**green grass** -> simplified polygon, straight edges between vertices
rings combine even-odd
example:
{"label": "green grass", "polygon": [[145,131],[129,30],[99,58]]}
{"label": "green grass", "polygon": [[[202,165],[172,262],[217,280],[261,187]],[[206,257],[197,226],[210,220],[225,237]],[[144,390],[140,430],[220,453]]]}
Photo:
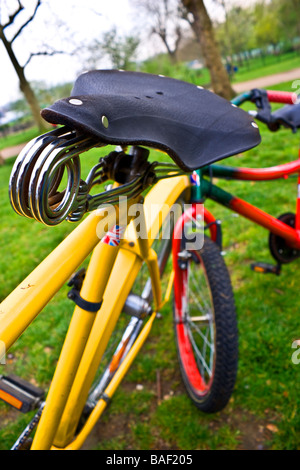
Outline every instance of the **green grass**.
{"label": "green grass", "polygon": [[299,54],[295,53],[290,53],[288,54],[284,54],[280,56],[267,56],[264,61],[260,58],[252,59],[249,63],[245,62],[242,66],[238,66],[238,70],[234,76],[233,83],[246,81],[291,70],[295,69],[300,67],[300,58]]}
{"label": "green grass", "polygon": [[[284,266],[279,277],[254,273],[249,269],[252,261],[273,262],[268,249],[268,232],[241,217],[233,217],[232,213],[211,201],[206,201],[206,207],[222,220],[225,260],[230,272],[235,295],[239,326],[239,370],[235,391],[226,409],[214,415],[206,415],[197,410],[186,396],[179,372],[173,335],[171,302],[162,309],[162,319],[155,323],[150,337],[104,416],[86,445],[87,448],[108,449],[217,449],[300,449],[300,420],[299,416],[300,394],[300,366],[292,362],[292,342],[300,337],[299,304],[300,260]],[[7,191],[12,162],[7,162],[0,170],[1,229],[0,288],[1,302],[51,250],[71,232],[73,226],[67,223],[50,229],[14,214],[9,204]],[[46,388],[51,378],[72,311],[72,306],[66,297],[68,290],[65,286],[11,350],[5,366],[0,366],[1,373],[13,372]],[[276,216],[287,211],[294,211],[297,189],[296,178],[260,183],[218,181],[219,186]],[[246,154],[227,159],[225,164],[255,167],[270,166],[297,159],[299,136],[285,130],[272,134],[261,126],[262,144]],[[0,449],[9,448],[17,435],[17,429],[24,429],[28,416],[18,416],[0,403]],[[95,150],[82,157],[84,176],[103,151]],[[161,396],[158,396],[158,381],[161,388]],[[142,383],[142,389],[136,387]]]}
{"label": "green grass", "polygon": [[[234,64],[238,66],[238,71],[233,75],[232,84],[236,83],[255,79],[282,72],[285,72],[300,67],[300,56],[295,52],[279,55],[277,56],[269,55],[265,57],[264,62],[259,56],[241,64]],[[171,64],[166,56],[162,55],[153,60],[142,65],[142,71],[157,74],[161,74],[207,87],[210,83],[210,75],[208,70],[205,66],[202,70],[196,70],[188,68],[185,63]]]}

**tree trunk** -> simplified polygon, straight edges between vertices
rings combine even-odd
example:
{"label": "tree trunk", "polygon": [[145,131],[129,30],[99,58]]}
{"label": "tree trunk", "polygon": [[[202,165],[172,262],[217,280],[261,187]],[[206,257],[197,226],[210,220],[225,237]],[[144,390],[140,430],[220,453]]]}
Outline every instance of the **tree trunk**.
{"label": "tree trunk", "polygon": [[13,51],[11,43],[7,40],[2,28],[0,28],[0,37],[8,54],[12,64],[16,72],[19,79],[20,90],[22,91],[29,106],[31,110],[33,118],[41,133],[49,129],[48,125],[40,115],[40,107],[37,99],[29,83],[26,78],[24,71],[24,67],[20,65]]}
{"label": "tree trunk", "polygon": [[181,0],[184,6],[193,16],[192,28],[200,45],[205,62],[205,64],[209,70],[211,79],[212,88],[215,93],[229,100],[235,95],[235,93],[231,86],[228,74],[224,67],[215,37],[212,23],[205,6],[203,0]]}
{"label": "tree trunk", "polygon": [[21,82],[21,80],[19,76],[20,84],[20,89],[24,95],[27,102],[30,107],[33,118],[39,129],[41,133],[47,131],[45,130],[49,130],[49,126],[47,124],[41,116],[40,111],[40,107],[35,95],[29,83],[24,76]]}

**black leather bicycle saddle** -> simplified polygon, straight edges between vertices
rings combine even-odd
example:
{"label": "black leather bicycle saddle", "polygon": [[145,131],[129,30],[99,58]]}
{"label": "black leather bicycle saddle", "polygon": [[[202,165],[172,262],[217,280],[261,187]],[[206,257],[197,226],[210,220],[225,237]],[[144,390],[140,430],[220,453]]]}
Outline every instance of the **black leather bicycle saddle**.
{"label": "black leather bicycle saddle", "polygon": [[52,124],[61,124],[92,135],[107,144],[124,145],[142,145],[163,150],[185,171],[193,170],[226,157],[248,150],[260,143],[260,134],[251,117],[241,109],[234,107],[231,103],[209,91],[188,83],[170,78],[136,72],[126,72],[114,70],[96,70],[80,75],[76,81],[70,97],[60,100],[42,111],[43,118]]}

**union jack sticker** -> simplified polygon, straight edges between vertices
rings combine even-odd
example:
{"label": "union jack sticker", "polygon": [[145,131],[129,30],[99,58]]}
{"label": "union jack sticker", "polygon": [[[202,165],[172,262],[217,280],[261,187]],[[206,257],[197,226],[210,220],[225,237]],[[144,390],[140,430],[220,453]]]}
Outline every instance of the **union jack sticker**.
{"label": "union jack sticker", "polygon": [[108,244],[108,245],[117,247],[120,243],[123,234],[125,230],[124,226],[115,225],[111,230],[107,232],[107,234],[101,239],[102,243]]}
{"label": "union jack sticker", "polygon": [[199,175],[195,172],[193,172],[190,176],[191,185],[192,184],[198,186],[200,186],[200,180]]}

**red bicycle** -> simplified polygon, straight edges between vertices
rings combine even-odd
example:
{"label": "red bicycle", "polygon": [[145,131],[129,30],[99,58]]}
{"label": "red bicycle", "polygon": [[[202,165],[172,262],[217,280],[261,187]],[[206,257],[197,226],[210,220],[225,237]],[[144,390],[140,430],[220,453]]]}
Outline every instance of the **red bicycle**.
{"label": "red bicycle", "polygon": [[[237,363],[237,341],[224,343],[221,338],[230,334],[233,339],[237,337],[234,308],[230,278],[220,254],[222,241],[221,227],[219,222],[208,209],[204,208],[205,227],[209,233],[209,237],[205,235],[203,248],[199,250],[188,249],[184,240],[180,240],[176,235],[189,220],[196,220],[197,204],[207,199],[211,199],[265,228],[269,231],[269,247],[276,264],[255,263],[250,266],[256,272],[280,274],[282,264],[289,263],[300,257],[300,151],[299,158],[291,162],[267,168],[252,168],[232,167],[215,164],[209,165],[194,172],[191,176],[193,183],[192,206],[190,210],[184,213],[175,226],[173,245],[174,283],[174,315],[175,333],[181,373],[189,396],[202,411],[216,411],[225,405],[218,402],[219,393],[216,389],[225,384],[228,391],[226,402],[233,388]],[[246,201],[231,194],[213,183],[213,178],[249,181],[263,181],[281,179],[293,174],[298,174],[296,211],[285,213],[277,218],[252,205]],[[257,110],[251,113],[253,117],[267,125],[271,131],[275,132],[283,126],[289,128],[294,132],[300,127],[300,104],[295,93],[259,90],[256,89],[236,97],[231,104],[238,106],[249,100],[256,105]],[[288,104],[272,113],[270,102]],[[221,354],[215,355],[211,344],[217,344],[218,350]],[[197,327],[197,322],[207,326],[206,330]],[[231,357],[230,364],[221,358]],[[233,348],[230,353],[223,348]]]}
{"label": "red bicycle", "polygon": [[[198,188],[198,193],[196,197],[204,199],[209,198],[243,216],[267,229],[270,233],[269,238],[269,245],[271,253],[277,263],[275,267],[267,265],[256,264],[252,267],[257,271],[271,271],[279,274],[282,264],[289,263],[300,256],[300,150],[298,158],[294,161],[266,168],[250,168],[215,165],[206,166],[197,172]],[[251,181],[265,181],[285,178],[293,174],[298,174],[298,178],[295,213],[285,213],[277,218],[269,214],[241,199],[223,190],[212,182],[213,177],[236,180]],[[257,111],[251,113],[253,117],[267,125],[272,132],[278,131],[282,126],[290,129],[295,133],[300,126],[300,103],[297,103],[297,97],[296,93],[260,90],[256,89],[238,96],[233,102],[234,105],[240,105],[246,101],[250,101],[256,104]],[[272,113],[270,102],[283,103],[288,104]],[[210,225],[216,223],[211,213],[207,213],[206,217]],[[217,230],[212,231],[212,238],[217,242]]]}

